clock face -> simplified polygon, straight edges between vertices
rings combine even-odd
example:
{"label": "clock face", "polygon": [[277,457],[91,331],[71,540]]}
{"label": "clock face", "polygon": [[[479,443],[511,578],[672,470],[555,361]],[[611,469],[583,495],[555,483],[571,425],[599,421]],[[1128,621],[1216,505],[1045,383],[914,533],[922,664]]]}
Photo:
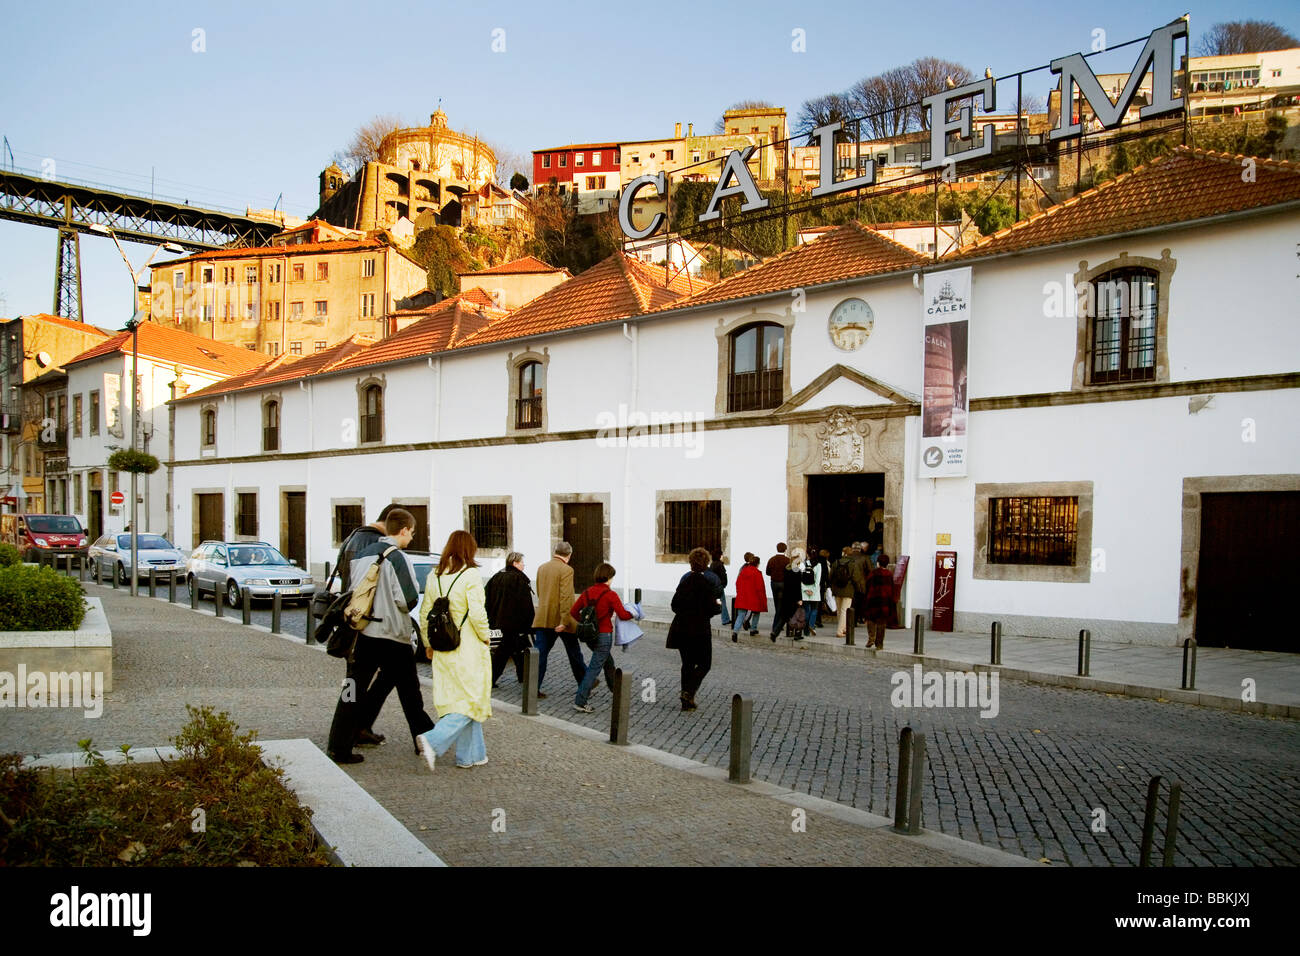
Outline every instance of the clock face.
{"label": "clock face", "polygon": [[848,298],[836,305],[830,316],[828,323],[828,330],[832,343],[842,351],[854,351],[866,343],[874,324],[874,314],[870,307],[864,300],[857,298]]}

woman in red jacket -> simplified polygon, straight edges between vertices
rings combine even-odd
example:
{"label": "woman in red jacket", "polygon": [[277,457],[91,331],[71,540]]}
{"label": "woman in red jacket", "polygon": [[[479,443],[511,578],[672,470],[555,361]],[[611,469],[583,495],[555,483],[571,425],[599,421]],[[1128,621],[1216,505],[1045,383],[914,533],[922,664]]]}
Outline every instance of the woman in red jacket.
{"label": "woman in red jacket", "polygon": [[570,615],[576,619],[584,608],[591,604],[595,606],[599,636],[585,674],[575,694],[574,709],[587,714],[595,711],[587,701],[604,669],[610,691],[614,691],[611,655],[613,642],[613,615],[617,614],[621,620],[630,620],[634,615],[624,607],[617,593],[608,586],[608,582],[616,573],[614,568],[607,563],[601,563],[595,570],[593,576],[595,583],[580,595],[569,610]]}
{"label": "woman in red jacket", "polygon": [[758,567],[759,558],[748,551],[745,555],[745,564],[738,574],[736,580],[736,595],[735,606],[736,612],[733,623],[733,642],[738,641],[738,632],[747,626],[751,637],[758,634],[758,622],[760,613],[767,610],[766,586],[761,572]]}

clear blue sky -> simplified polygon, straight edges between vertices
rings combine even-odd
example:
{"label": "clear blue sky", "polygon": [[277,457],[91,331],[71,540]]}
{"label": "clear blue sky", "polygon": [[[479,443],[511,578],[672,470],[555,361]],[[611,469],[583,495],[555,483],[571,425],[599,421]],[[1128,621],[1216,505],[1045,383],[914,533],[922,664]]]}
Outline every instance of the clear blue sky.
{"label": "clear blue sky", "polygon": [[[633,12],[631,5],[588,2],[511,4],[262,2],[254,3],[61,3],[12,6],[0,44],[0,123],[19,167],[39,170],[53,158],[57,177],[91,180],[147,194],[152,174],[157,192],[204,205],[271,207],[282,192],[281,208],[302,217],[315,209],[318,173],[364,119],[387,112],[423,126],[440,98],[451,126],[518,153],[563,142],[640,139],[670,134],[676,120],[708,129],[726,106],[741,99],[763,99],[786,107],[792,119],[803,101],[923,55],[938,56],[1001,75],[1091,47],[1094,29],[1104,29],[1110,44],[1129,41],[1190,11],[1193,43],[1212,22],[1242,18],[1272,20],[1300,36],[1300,11],[1293,2],[1201,3],[1195,6],[1138,4],[1110,0],[1064,7],[1040,3],[928,2],[913,4],[659,1]],[[0,221],[0,293],[5,317],[51,309],[56,245],[54,230]],[[131,310],[127,272],[108,238],[82,236],[85,319],[107,328],[120,328]],[[1094,67],[1126,71],[1137,51],[1132,47]],[[792,30],[806,31],[806,53],[792,52]],[[149,256],[150,247],[126,247],[137,268]],[[504,30],[505,52],[492,52],[496,29]],[[195,52],[194,30],[202,29],[205,52]]]}

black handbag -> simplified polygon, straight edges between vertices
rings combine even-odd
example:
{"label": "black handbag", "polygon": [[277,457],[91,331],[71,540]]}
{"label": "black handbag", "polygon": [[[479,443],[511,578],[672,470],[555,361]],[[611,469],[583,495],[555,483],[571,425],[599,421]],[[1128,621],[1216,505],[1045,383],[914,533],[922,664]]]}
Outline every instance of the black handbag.
{"label": "black handbag", "polygon": [[344,614],[352,595],[350,590],[334,597],[322,617],[317,632],[317,639],[325,645],[326,652],[331,656],[344,659],[350,659],[356,643],[358,632],[347,624]]}

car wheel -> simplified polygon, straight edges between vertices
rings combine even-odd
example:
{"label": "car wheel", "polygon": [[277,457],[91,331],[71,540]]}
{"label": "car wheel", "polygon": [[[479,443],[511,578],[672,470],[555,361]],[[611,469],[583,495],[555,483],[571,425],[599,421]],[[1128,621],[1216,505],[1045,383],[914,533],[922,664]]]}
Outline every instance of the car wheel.
{"label": "car wheel", "polygon": [[129,584],[129,580],[125,568],[124,562],[118,561],[116,563],[118,579],[121,584]]}
{"label": "car wheel", "polygon": [[198,587],[197,581],[194,575],[190,574],[186,579],[188,588],[190,595],[196,598],[201,598],[202,594],[201,590]]}
{"label": "car wheel", "polygon": [[239,589],[236,583],[233,580],[228,582],[226,593],[227,602],[230,608],[235,608],[240,607],[241,601],[241,597]]}

